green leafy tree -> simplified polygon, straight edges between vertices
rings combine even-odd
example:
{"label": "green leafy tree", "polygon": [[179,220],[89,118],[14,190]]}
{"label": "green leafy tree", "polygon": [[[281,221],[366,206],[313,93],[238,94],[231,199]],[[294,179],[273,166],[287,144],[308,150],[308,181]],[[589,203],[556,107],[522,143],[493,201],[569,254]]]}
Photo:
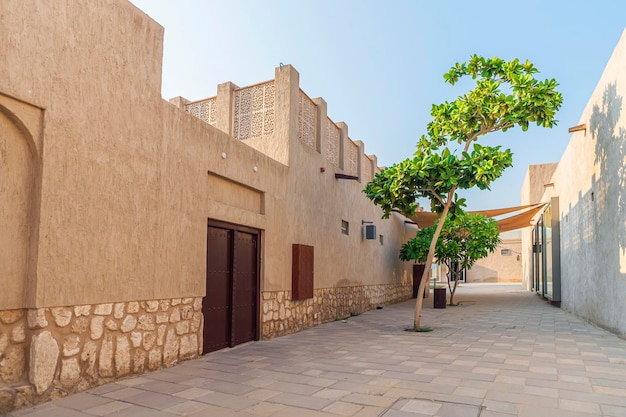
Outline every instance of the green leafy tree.
{"label": "green leafy tree", "polygon": [[[477,214],[470,214],[464,213],[458,215],[453,219],[449,217],[445,221],[436,245],[435,254],[437,261],[446,265],[448,269],[448,286],[450,290],[450,305],[454,305],[454,296],[458,285],[460,271],[471,268],[477,260],[484,258],[496,249],[500,242],[499,231],[496,220]],[[400,260],[407,261],[424,262],[427,258],[430,247],[437,225],[418,230],[415,237],[402,246],[400,253]],[[453,280],[455,285],[450,285]]]}
{"label": "green leafy tree", "polygon": [[[466,75],[475,80],[475,88],[453,101],[431,106],[432,121],[428,123],[426,133],[419,139],[416,151],[413,156],[378,173],[363,191],[372,201],[383,209],[383,217],[388,218],[392,209],[399,209],[405,216],[413,216],[418,206],[418,198],[430,199],[432,210],[440,214],[441,221],[437,225],[427,256],[425,270],[418,293],[422,293],[434,258],[436,243],[448,213],[453,217],[464,205],[464,199],[457,199],[456,190],[475,188],[486,189],[513,163],[511,150],[499,147],[481,146],[477,142],[483,135],[498,131],[506,131],[518,125],[525,132],[531,123],[548,128],[556,126],[555,116],[562,103],[562,95],[555,90],[558,85],[554,79],[538,80],[532,75],[539,71],[528,61],[522,63],[517,59],[506,61],[499,58],[486,58],[475,55],[466,63],[457,63],[444,76],[444,80],[453,85]],[[423,297],[417,297],[414,328],[420,331]],[[460,154],[450,151],[449,145],[461,146]]]}

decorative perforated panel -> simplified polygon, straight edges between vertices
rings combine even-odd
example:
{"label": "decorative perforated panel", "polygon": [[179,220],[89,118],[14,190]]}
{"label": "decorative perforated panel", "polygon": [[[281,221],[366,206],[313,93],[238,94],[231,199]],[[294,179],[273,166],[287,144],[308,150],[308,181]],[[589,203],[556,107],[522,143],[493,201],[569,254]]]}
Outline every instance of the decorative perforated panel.
{"label": "decorative perforated panel", "polygon": [[242,140],[270,135],[274,132],[275,122],[275,111],[274,107],[275,99],[275,89],[274,80],[264,83],[249,87],[236,90],[234,95],[233,136],[236,139]]}
{"label": "decorative perforated panel", "polygon": [[339,154],[340,134],[340,130],[334,123],[331,119],[327,118],[326,129],[327,127],[327,138],[326,155],[326,159],[336,166],[339,166]]}
{"label": "decorative perforated panel", "polygon": [[196,102],[186,105],[186,111],[192,115],[200,119],[213,126],[217,125],[216,124],[216,97],[212,97],[201,101]]}
{"label": "decorative perforated panel", "polygon": [[357,160],[358,156],[358,147],[352,140],[348,140],[348,145],[346,155],[347,157],[345,170],[347,174],[357,176],[358,174],[357,169],[358,171],[358,164]]}
{"label": "decorative perforated panel", "polygon": [[364,165],[362,168],[362,180],[363,182],[367,182],[371,181],[373,177],[372,168],[373,164],[371,158],[370,160],[369,156],[365,155],[364,158]]}
{"label": "decorative perforated panel", "polygon": [[315,103],[301,90],[300,93],[299,116],[298,123],[298,136],[301,141],[313,149],[316,149],[316,131],[317,111]]}

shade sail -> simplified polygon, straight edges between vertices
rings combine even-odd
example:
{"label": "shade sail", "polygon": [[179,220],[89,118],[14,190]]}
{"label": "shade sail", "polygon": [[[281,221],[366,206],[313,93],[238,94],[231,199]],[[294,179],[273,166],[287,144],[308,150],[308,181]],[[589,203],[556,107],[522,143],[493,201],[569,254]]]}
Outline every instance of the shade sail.
{"label": "shade sail", "polygon": [[[536,204],[489,210],[470,211],[469,214],[481,214],[487,217],[495,217],[501,215],[519,211],[524,211],[521,213],[504,219],[498,220],[498,226],[501,232],[511,231],[525,227],[530,226],[532,218],[545,207],[546,203]],[[410,218],[421,228],[431,227],[439,217],[438,213],[426,212],[418,212]]]}

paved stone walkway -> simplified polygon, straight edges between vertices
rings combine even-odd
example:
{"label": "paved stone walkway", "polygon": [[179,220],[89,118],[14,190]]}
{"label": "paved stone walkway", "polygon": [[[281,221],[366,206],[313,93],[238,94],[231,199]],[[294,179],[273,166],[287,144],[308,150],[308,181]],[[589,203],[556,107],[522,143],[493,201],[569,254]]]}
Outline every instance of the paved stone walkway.
{"label": "paved stone walkway", "polygon": [[389,306],[341,321],[326,324],[295,334],[266,341],[256,342],[210,354],[174,367],[123,380],[28,409],[16,411],[11,416],[55,417],[120,416],[138,417],[217,416],[335,417],[342,416],[426,417],[488,417],[499,416],[548,417],[626,416],[626,341],[570,315],[515,285],[466,284],[458,289],[457,297],[464,305],[433,310],[431,298],[425,300],[423,324],[435,327],[432,333],[416,333],[403,331],[412,323],[414,301]]}

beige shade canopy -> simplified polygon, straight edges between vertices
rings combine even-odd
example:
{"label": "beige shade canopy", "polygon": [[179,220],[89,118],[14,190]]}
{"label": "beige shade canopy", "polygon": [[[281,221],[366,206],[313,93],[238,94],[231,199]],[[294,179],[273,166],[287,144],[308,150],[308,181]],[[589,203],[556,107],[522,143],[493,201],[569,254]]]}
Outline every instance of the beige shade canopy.
{"label": "beige shade canopy", "polygon": [[[481,214],[487,217],[494,217],[514,212],[521,211],[521,213],[499,220],[498,225],[500,232],[506,232],[530,226],[532,218],[545,207],[546,203],[535,204],[515,207],[488,210],[470,211],[469,214]],[[421,228],[432,226],[439,216],[437,213],[427,212],[418,212],[410,218]]]}

